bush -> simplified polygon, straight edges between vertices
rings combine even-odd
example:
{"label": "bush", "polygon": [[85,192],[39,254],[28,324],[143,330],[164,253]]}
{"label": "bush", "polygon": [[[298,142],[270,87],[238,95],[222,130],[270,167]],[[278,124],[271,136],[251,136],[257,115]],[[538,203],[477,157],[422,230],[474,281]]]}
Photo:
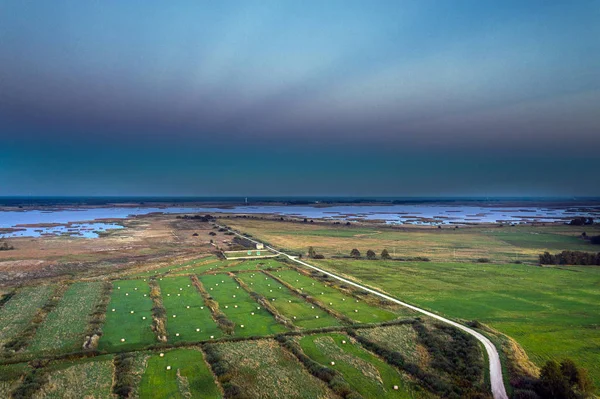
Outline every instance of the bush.
{"label": "bush", "polygon": [[600,253],[593,253],[574,251],[562,251],[561,253],[554,255],[547,252],[543,254],[539,255],[539,263],[549,265],[600,265]]}
{"label": "bush", "polygon": [[385,260],[391,259],[391,257],[388,251],[386,250],[388,249],[383,249],[381,253],[381,258]]}
{"label": "bush", "polygon": [[360,258],[361,256],[361,254],[359,250],[355,248],[354,250],[353,248],[350,254],[351,257],[356,258]]}
{"label": "bush", "polygon": [[374,260],[376,259],[376,255],[374,251],[370,250],[368,250],[366,256],[368,257],[366,258],[370,260]]}
{"label": "bush", "polygon": [[488,258],[478,258],[477,261],[479,263],[489,263],[490,261],[490,259]]}

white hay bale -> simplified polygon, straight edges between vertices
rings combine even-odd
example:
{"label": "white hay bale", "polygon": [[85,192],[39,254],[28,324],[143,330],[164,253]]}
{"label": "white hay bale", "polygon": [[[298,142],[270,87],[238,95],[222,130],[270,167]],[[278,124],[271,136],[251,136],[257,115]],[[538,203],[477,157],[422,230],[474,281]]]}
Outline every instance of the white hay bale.
{"label": "white hay bale", "polygon": [[164,357],[164,353],[160,353],[159,357],[160,355],[160,357]]}
{"label": "white hay bale", "polygon": [[205,308],[202,306],[199,308],[202,310]]}
{"label": "white hay bale", "polygon": [[318,319],[320,317],[317,315],[314,317]]}
{"label": "white hay bale", "polygon": [[251,315],[254,315],[254,312],[251,312]]}
{"label": "white hay bale", "polygon": [[145,320],[146,320],[146,316],[143,316],[142,319]]}
{"label": "white hay bale", "polygon": [[211,334],[210,339],[214,339],[214,335],[213,337]]}
{"label": "white hay bale", "polygon": [[177,316],[175,314],[171,316],[174,318]]}
{"label": "white hay bale", "polygon": [[316,307],[312,306],[310,307],[313,309]]}
{"label": "white hay bale", "polygon": [[234,308],[237,308],[238,306],[239,305],[234,305]]}
{"label": "white hay bale", "polygon": [[257,307],[257,310],[260,310],[260,307]]}
{"label": "white hay bale", "polygon": [[121,289],[120,285],[119,287],[116,288]]}
{"label": "white hay bale", "polygon": [[342,340],[342,344],[346,344],[346,341],[344,340]]}
{"label": "white hay bale", "polygon": [[232,295],[233,298],[236,298],[236,295]]}
{"label": "white hay bale", "polygon": [[177,296],[180,296],[182,294],[177,294]]}
{"label": "white hay bale", "polygon": [[133,309],[132,311],[130,311],[131,314],[135,314],[134,313]]}
{"label": "white hay bale", "polygon": [[176,333],[177,338],[180,334],[178,333]]}
{"label": "white hay bale", "polygon": [[138,288],[135,288],[133,289],[137,291]]}
{"label": "white hay bale", "polygon": [[332,361],[331,364],[333,367],[335,364],[335,362]]}
{"label": "white hay bale", "polygon": [[167,296],[170,296],[170,294],[167,294]]}
{"label": "white hay bale", "polygon": [[355,311],[356,314],[358,311],[358,309],[353,310]]}
{"label": "white hay bale", "polygon": [[228,305],[225,305],[226,310],[228,307]]}
{"label": "white hay bale", "polygon": [[113,312],[115,312],[117,310],[113,308],[112,311]]}
{"label": "white hay bale", "polygon": [[127,293],[124,295],[128,296],[130,294]]}
{"label": "white hay bale", "polygon": [[121,338],[121,342],[125,342],[125,338]]}
{"label": "white hay bale", "polygon": [[198,328],[196,328],[196,332],[200,332],[200,329]]}
{"label": "white hay bale", "polygon": [[292,301],[290,300],[287,302],[292,303]]}
{"label": "white hay bale", "polygon": [[167,366],[166,369],[167,370],[171,370],[171,366]]}
{"label": "white hay bale", "polygon": [[393,388],[394,390],[398,390],[399,388],[399,386],[398,385],[394,385]]}
{"label": "white hay bale", "polygon": [[244,325],[240,325],[241,328],[244,328]]}
{"label": "white hay bale", "polygon": [[184,290],[182,289],[184,288],[180,288],[180,291]]}
{"label": "white hay bale", "polygon": [[188,309],[191,307],[189,305],[185,307]]}

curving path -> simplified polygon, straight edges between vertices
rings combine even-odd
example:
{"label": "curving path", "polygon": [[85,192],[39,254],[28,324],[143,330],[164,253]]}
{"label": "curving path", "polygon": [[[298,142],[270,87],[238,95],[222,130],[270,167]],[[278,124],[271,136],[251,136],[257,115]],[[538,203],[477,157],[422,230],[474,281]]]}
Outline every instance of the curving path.
{"label": "curving path", "polygon": [[[494,399],[508,399],[504,384],[500,359],[496,348],[490,340],[482,334],[470,328],[426,310],[404,302],[344,278],[300,260],[296,257],[292,256],[268,246],[264,246],[268,249],[280,255],[285,256],[291,260],[308,268],[318,271],[347,284],[356,287],[373,294],[392,302],[406,307],[436,319],[460,329],[473,336],[484,345],[489,358],[489,362],[491,389]],[[240,237],[255,243],[260,243],[260,242],[248,237],[242,235],[224,226],[219,226],[235,234]]]}

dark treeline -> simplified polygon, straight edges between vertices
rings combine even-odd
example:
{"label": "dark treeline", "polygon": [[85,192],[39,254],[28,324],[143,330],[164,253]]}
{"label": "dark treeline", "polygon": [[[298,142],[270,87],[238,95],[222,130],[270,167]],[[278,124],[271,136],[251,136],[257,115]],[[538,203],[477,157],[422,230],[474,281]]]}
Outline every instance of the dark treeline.
{"label": "dark treeline", "polygon": [[210,222],[215,220],[215,219],[212,215],[208,214],[204,215],[188,215],[178,216],[175,218],[179,219],[196,220],[202,222]]}
{"label": "dark treeline", "polygon": [[574,251],[562,251],[561,253],[553,255],[547,252],[539,255],[539,263],[545,265],[600,265],[600,253],[593,253]]}

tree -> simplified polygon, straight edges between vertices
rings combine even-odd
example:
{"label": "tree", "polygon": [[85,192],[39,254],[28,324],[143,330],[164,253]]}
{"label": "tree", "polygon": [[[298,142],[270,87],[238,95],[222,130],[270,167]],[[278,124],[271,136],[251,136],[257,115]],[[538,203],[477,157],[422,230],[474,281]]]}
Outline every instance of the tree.
{"label": "tree", "polygon": [[559,399],[570,399],[572,396],[566,379],[562,373],[561,368],[557,362],[553,360],[548,360],[541,370],[539,384],[540,382],[539,392],[544,397]]}
{"label": "tree", "polygon": [[356,258],[360,258],[361,256],[361,254],[359,250],[355,248],[354,250],[353,248],[350,254],[350,256]]}
{"label": "tree", "polygon": [[391,259],[391,257],[388,251],[386,250],[388,249],[383,249],[381,253],[381,258],[384,259]]}
{"label": "tree", "polygon": [[376,255],[375,252],[369,249],[367,252],[366,257],[367,255],[367,259],[372,260],[376,259]]}
{"label": "tree", "polygon": [[314,258],[316,254],[316,252],[312,246],[311,245],[308,249],[308,254],[309,258]]}

